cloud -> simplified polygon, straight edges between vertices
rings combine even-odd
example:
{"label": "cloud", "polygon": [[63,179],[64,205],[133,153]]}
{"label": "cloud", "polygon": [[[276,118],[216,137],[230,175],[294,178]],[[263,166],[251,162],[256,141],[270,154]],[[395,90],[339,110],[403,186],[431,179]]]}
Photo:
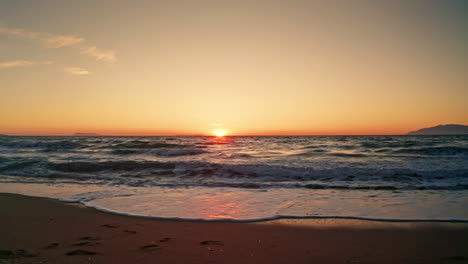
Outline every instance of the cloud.
{"label": "cloud", "polygon": [[51,48],[59,48],[76,45],[76,44],[81,43],[85,41],[83,38],[81,38],[71,35],[57,35],[55,36],[51,36],[44,39],[43,40],[44,43],[46,47]]}
{"label": "cloud", "polygon": [[9,28],[1,26],[0,27],[0,33],[2,33],[8,35],[17,37],[35,39],[39,39],[40,37],[40,33],[36,32],[29,32],[25,31],[22,29]]}
{"label": "cloud", "polygon": [[28,66],[33,64],[33,62],[29,61],[21,60],[17,60],[15,61],[11,61],[1,62],[0,65],[0,69],[7,68],[11,68],[24,66]]}
{"label": "cloud", "polygon": [[96,60],[98,61],[115,62],[116,60],[115,51],[111,50],[100,50],[96,47],[95,46],[91,46],[82,49],[82,53],[87,55],[95,57]]}
{"label": "cloud", "polygon": [[36,65],[48,65],[53,63],[49,61],[36,61],[18,60],[12,60],[14,61],[10,61],[0,62],[0,69],[11,68],[27,66]]}
{"label": "cloud", "polygon": [[41,41],[43,45],[49,48],[59,48],[76,45],[85,41],[85,39],[72,35],[57,35],[48,33],[38,32],[28,32],[23,29],[11,28],[0,26],[0,32],[7,35],[22,38],[26,38]]}
{"label": "cloud", "polygon": [[73,35],[60,35],[43,32],[30,32],[23,29],[5,27],[0,25],[0,34],[21,38],[25,38],[42,42],[43,45],[48,48],[55,48],[72,47],[81,50],[81,53],[95,58],[97,61],[112,62],[116,62],[116,56],[114,50],[107,50],[99,49],[95,46],[87,44],[87,40],[83,38]]}
{"label": "cloud", "polygon": [[69,68],[65,68],[64,70],[69,73],[73,75],[87,75],[91,73],[87,70],[82,68],[76,67],[67,67]]}

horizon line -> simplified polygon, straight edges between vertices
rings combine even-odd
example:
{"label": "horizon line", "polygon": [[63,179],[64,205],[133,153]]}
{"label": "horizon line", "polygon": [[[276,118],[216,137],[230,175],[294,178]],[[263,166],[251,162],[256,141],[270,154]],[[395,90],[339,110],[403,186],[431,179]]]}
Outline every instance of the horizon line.
{"label": "horizon line", "polygon": [[[218,136],[207,134],[179,135],[178,134],[170,135],[108,135],[104,134],[100,135],[101,134],[95,135],[56,135],[52,134],[44,135],[34,135],[36,134],[24,135],[2,134],[0,132],[0,136],[25,137],[216,137]],[[290,137],[313,136],[434,136],[432,135],[411,135],[408,133],[403,134],[275,134],[267,135],[263,134],[253,135],[226,135],[222,137],[275,137],[279,136]],[[457,135],[457,134],[439,134],[442,135]],[[463,136],[465,134],[458,134]]]}

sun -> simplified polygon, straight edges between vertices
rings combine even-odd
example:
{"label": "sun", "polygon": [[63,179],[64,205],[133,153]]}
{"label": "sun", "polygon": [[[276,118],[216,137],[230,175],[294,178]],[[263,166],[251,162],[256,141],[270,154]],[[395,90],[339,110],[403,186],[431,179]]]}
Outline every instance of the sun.
{"label": "sun", "polygon": [[214,129],[212,132],[212,134],[218,137],[222,137],[226,135],[227,133],[228,132],[224,129]]}

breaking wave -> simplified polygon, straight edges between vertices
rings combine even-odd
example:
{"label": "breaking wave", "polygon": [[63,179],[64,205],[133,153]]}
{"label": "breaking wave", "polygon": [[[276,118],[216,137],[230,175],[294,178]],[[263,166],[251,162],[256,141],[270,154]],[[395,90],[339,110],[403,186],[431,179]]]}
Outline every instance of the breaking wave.
{"label": "breaking wave", "polygon": [[98,180],[131,185],[140,184],[174,186],[232,186],[240,188],[273,188],[346,189],[363,190],[369,187],[387,190],[406,188],[432,190],[439,188],[450,190],[463,188],[468,182],[468,137],[389,137],[237,137],[220,139],[207,137],[92,137],[4,137],[0,139],[0,174],[4,175],[53,179]]}

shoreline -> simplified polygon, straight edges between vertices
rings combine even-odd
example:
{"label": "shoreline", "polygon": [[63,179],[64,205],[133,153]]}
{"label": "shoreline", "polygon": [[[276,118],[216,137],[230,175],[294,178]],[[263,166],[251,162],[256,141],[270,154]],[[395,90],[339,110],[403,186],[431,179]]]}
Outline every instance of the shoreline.
{"label": "shoreline", "polygon": [[128,214],[104,209],[97,207],[87,205],[80,201],[69,201],[56,198],[23,194],[10,192],[0,192],[0,195],[9,194],[42,199],[48,199],[66,204],[74,205],[78,205],[104,213],[122,216],[156,220],[180,221],[197,222],[204,222],[249,223],[273,222],[286,220],[287,221],[292,221],[296,220],[300,221],[317,220],[350,220],[361,221],[376,222],[399,223],[464,223],[468,224],[468,220],[456,219],[396,219],[374,218],[347,216],[278,216],[269,218],[257,219],[248,219],[244,220],[238,219],[196,219],[172,217],[160,217]]}
{"label": "shoreline", "polygon": [[[199,188],[191,188],[189,192],[182,188],[144,187],[130,187],[126,188],[92,183],[86,186],[70,182],[52,185],[40,182],[9,182],[1,181],[0,186],[0,193],[10,193],[33,197],[54,199],[66,203],[77,203],[104,212],[142,218],[168,220],[215,222],[221,221],[246,223],[278,220],[283,219],[344,219],[387,222],[427,222],[468,223],[468,215],[461,205],[468,201],[463,191],[447,192],[448,196],[439,191],[431,196],[424,192],[414,194],[410,192],[402,192],[398,200],[388,191],[342,191],[338,193],[328,190],[318,190],[314,192],[314,197],[310,197],[309,191],[301,189],[294,193],[286,189],[274,189],[266,194],[244,189],[229,188],[225,187],[209,189]],[[289,198],[298,209],[294,210],[277,210],[276,205]],[[252,198],[264,204],[269,208],[262,208],[247,201]],[[179,203],[179,207],[169,209],[166,203]],[[107,195],[110,191],[120,195],[114,196]],[[390,206],[398,203],[405,202],[403,206]],[[225,202],[235,206],[224,207]],[[225,192],[229,193],[229,199],[225,197]],[[379,198],[367,199],[367,196]],[[427,197],[433,199],[427,203]],[[184,209],[171,211],[180,207]],[[144,202],[145,206],[137,207]],[[180,196],[180,190],[185,194]],[[353,199],[343,199],[349,196]],[[339,211],[335,208],[344,208]],[[193,198],[204,197],[199,199]]]}
{"label": "shoreline", "polygon": [[208,221],[193,221],[143,218],[104,212],[75,203],[66,203],[50,198],[41,198],[12,194],[0,193],[0,232],[3,237],[0,241],[0,260],[11,261],[6,263],[210,263],[394,263],[468,263],[468,223],[452,222],[390,222],[348,219],[284,219],[258,222]]}

